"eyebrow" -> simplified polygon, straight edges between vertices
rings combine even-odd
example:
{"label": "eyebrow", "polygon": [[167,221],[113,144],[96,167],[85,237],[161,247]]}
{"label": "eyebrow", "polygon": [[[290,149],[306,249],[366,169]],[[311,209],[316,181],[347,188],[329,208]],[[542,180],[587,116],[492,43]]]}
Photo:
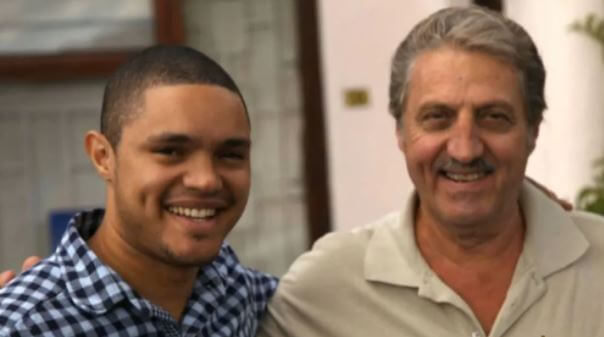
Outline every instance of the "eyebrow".
{"label": "eyebrow", "polygon": [[223,146],[233,148],[237,147],[246,148],[250,148],[251,146],[251,142],[249,139],[241,138],[230,138],[221,143]]}
{"label": "eyebrow", "polygon": [[426,102],[420,106],[419,110],[422,111],[438,108],[443,108],[451,110],[455,110],[457,106],[453,105],[450,105],[446,103],[437,101],[430,101]]}
{"label": "eyebrow", "polygon": [[479,105],[478,109],[493,108],[502,108],[508,111],[514,111],[514,110],[513,106],[509,103],[505,101],[497,100],[493,100],[495,101],[490,101],[483,104]]}
{"label": "eyebrow", "polygon": [[[161,143],[182,144],[186,144],[195,142],[193,138],[185,134],[177,133],[165,132],[156,135],[152,135],[147,138],[146,143]],[[240,147],[247,148],[251,147],[251,140],[247,138],[241,137],[233,137],[225,140],[221,142],[221,145],[227,147]]]}
{"label": "eyebrow", "polygon": [[185,134],[175,133],[164,132],[159,134],[149,136],[145,142],[152,143],[176,143],[180,144],[189,143],[193,141],[193,139]]}
{"label": "eyebrow", "polygon": [[[507,110],[512,111],[514,110],[512,105],[508,102],[503,100],[497,99],[487,101],[477,104],[476,108],[479,109],[499,107],[504,108]],[[442,108],[456,110],[458,105],[452,104],[448,104],[444,102],[436,101],[427,101],[420,106],[419,111],[423,111],[436,108]]]}

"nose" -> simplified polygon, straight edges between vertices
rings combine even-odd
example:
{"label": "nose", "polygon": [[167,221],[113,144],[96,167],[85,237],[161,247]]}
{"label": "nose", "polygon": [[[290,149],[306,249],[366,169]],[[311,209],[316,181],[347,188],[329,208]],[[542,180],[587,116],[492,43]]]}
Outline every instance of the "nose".
{"label": "nose", "polygon": [[449,156],[463,163],[468,163],[475,159],[480,157],[483,155],[484,145],[480,137],[478,129],[471,113],[461,113],[451,129],[451,133],[447,145],[447,151]]}
{"label": "nose", "polygon": [[223,186],[222,179],[219,173],[216,169],[215,164],[211,157],[207,156],[201,156],[191,161],[190,165],[188,165],[186,174],[184,175],[183,182],[185,187],[197,190],[204,193],[212,194],[220,190]]}

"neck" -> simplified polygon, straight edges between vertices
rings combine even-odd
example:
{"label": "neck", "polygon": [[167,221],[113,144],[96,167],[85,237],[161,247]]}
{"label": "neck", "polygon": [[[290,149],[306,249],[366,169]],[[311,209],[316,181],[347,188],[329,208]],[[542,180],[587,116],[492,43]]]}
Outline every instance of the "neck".
{"label": "neck", "polygon": [[415,234],[417,243],[422,254],[428,260],[435,258],[442,258],[459,265],[467,265],[473,263],[487,262],[487,266],[492,266],[491,262],[520,255],[524,239],[524,224],[519,204],[514,204],[509,211],[501,212],[507,216],[488,222],[484,222],[473,224],[452,224],[437,220],[420,206],[417,213]]}
{"label": "neck", "polygon": [[449,224],[435,221],[420,210],[417,217],[415,235],[420,252],[432,270],[454,291],[468,304],[485,331],[489,333],[504,302],[508,290],[511,284],[516,264],[521,253],[524,240],[524,225],[519,206],[514,206],[502,213],[507,215],[503,221],[493,222],[484,222],[476,224]]}
{"label": "neck", "polygon": [[112,268],[141,296],[170,313],[178,323],[181,319],[189,297],[192,292],[199,268],[193,268],[177,267],[164,262],[144,252],[137,249],[124,240],[119,234],[115,227],[110,224],[106,213],[106,215],[98,230],[88,242],[89,246],[104,263]]}

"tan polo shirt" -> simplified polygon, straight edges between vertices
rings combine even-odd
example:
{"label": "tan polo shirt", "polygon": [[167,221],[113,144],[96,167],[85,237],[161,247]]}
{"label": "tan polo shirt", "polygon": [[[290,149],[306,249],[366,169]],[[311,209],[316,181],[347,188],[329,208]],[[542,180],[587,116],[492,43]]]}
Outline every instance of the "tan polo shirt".
{"label": "tan polo shirt", "polygon": [[[420,254],[414,240],[413,225],[413,212],[416,200],[412,197],[404,212],[391,214],[368,226],[346,233],[332,233],[317,242],[311,251],[300,257],[282,279],[261,326],[259,336],[298,336],[302,337],[325,336],[352,337],[426,336],[435,337],[447,336],[484,337],[484,333],[477,319],[467,304],[435,275]],[[604,217],[578,212],[567,213],[533,187],[525,184],[522,191],[521,204],[527,225],[524,248],[516,268],[510,289],[489,336],[524,337],[604,337]]]}

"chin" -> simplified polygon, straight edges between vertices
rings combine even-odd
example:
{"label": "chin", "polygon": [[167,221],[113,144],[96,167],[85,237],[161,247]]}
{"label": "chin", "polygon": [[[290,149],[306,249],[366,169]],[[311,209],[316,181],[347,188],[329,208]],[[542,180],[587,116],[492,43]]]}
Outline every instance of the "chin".
{"label": "chin", "polygon": [[449,217],[447,222],[451,224],[453,224],[458,227],[473,227],[478,224],[484,223],[484,217],[480,216],[476,216],[475,214],[456,214]]}
{"label": "chin", "polygon": [[203,242],[196,245],[188,245],[184,247],[186,245],[181,245],[175,249],[166,249],[164,254],[169,263],[176,266],[189,268],[190,267],[197,267],[208,264],[218,256],[221,247],[221,243],[207,242]]}
{"label": "chin", "polygon": [[200,255],[193,256],[189,255],[185,256],[181,255],[173,255],[168,258],[170,265],[177,267],[183,268],[187,268],[200,267],[212,262],[218,254],[218,252],[214,255],[208,255],[198,256]]}
{"label": "chin", "polygon": [[441,213],[441,221],[455,224],[459,226],[473,226],[476,224],[483,224],[489,221],[487,220],[492,217],[493,212],[483,208],[471,207],[465,207],[461,208],[456,208],[445,210]]}

